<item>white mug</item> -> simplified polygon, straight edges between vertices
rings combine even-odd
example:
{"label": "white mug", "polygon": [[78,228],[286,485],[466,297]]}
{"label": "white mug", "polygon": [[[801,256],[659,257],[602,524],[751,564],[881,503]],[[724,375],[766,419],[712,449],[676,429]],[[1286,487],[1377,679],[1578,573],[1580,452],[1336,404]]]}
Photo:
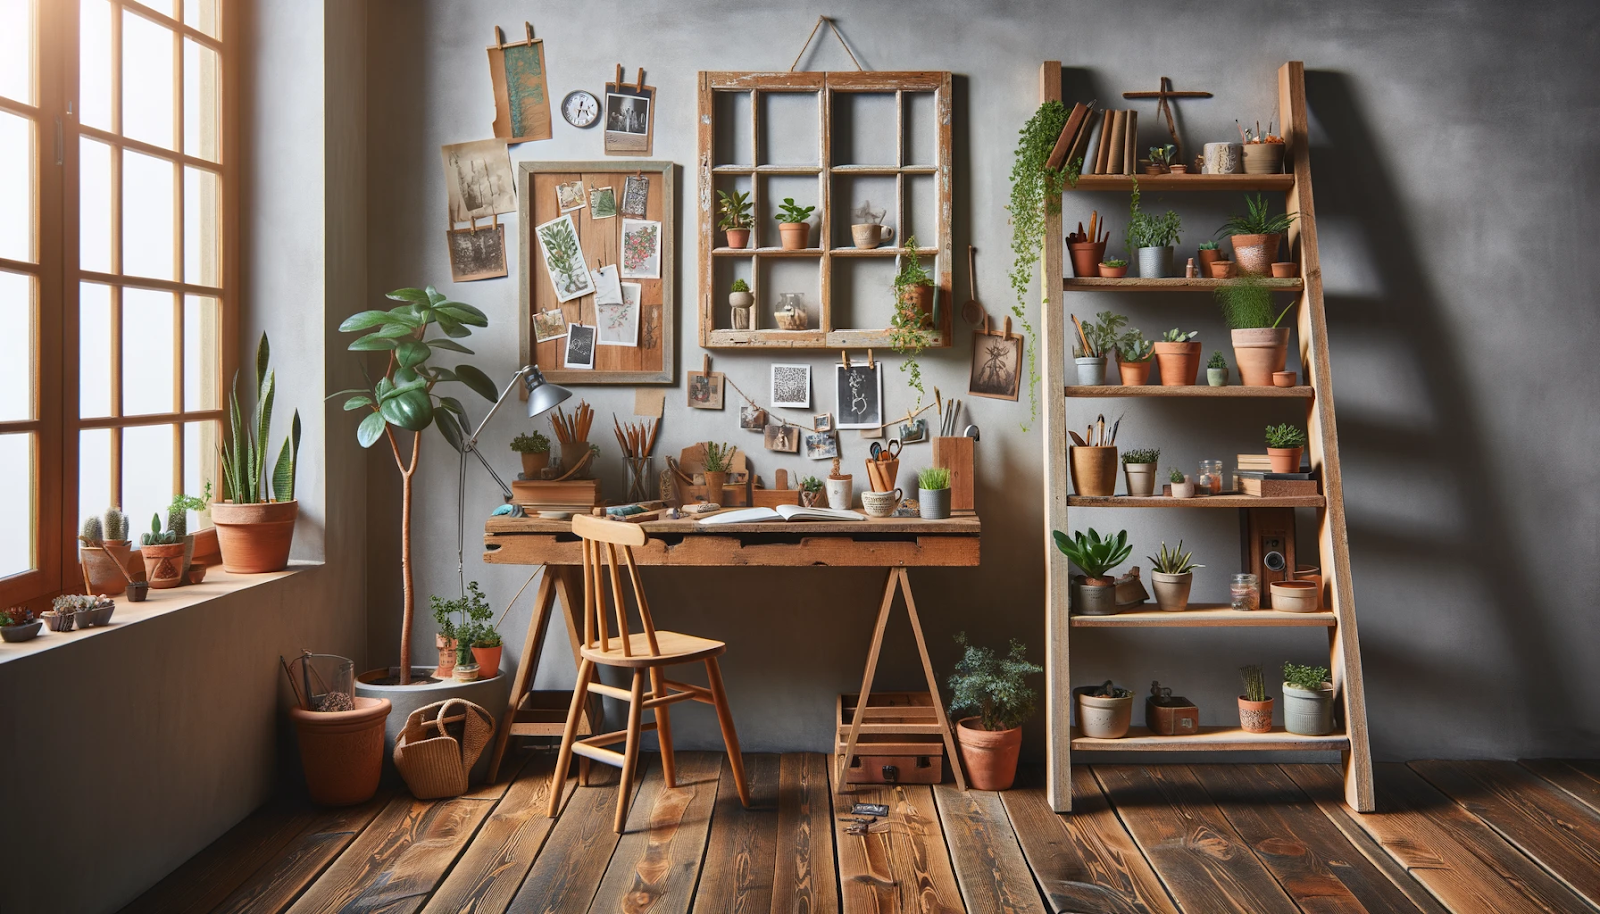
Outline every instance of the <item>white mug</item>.
{"label": "white mug", "polygon": [[893,237],[895,231],[892,227],[876,223],[863,223],[851,225],[852,236],[856,247],[862,249],[874,249],[882,243],[890,241]]}

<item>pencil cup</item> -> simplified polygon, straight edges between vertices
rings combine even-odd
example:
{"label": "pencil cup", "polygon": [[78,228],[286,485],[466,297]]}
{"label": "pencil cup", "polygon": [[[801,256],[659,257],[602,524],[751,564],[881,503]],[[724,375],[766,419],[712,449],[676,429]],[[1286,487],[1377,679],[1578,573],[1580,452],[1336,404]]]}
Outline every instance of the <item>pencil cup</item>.
{"label": "pencil cup", "polygon": [[656,479],[656,474],[653,456],[625,458],[627,489],[626,499],[630,502],[645,502],[653,499],[652,488]]}
{"label": "pencil cup", "polygon": [[1069,449],[1071,476],[1075,493],[1081,496],[1114,496],[1117,475],[1116,470],[1118,452],[1116,446],[1082,447],[1072,445]]}

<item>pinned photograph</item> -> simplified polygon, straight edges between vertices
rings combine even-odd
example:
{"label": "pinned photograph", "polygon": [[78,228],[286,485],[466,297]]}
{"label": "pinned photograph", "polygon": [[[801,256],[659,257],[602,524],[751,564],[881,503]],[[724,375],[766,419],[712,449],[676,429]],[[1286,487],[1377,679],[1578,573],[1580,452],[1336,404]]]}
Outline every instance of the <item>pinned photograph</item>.
{"label": "pinned photograph", "polygon": [[641,175],[625,177],[621,212],[623,216],[641,219],[645,217],[647,213],[649,186],[649,177]]}
{"label": "pinned photograph", "polygon": [[622,223],[622,277],[629,279],[659,279],[661,275],[661,223],[657,221],[638,220],[623,218]]}
{"label": "pinned photograph", "polygon": [[[636,347],[639,339],[641,285],[637,283],[620,283],[620,299],[614,303],[602,303],[597,299],[596,309],[599,335],[598,344],[603,345]],[[614,266],[606,268],[614,270]]]}
{"label": "pinned photograph", "polygon": [[623,300],[616,265],[606,265],[597,270],[591,270],[591,279],[595,288],[595,304],[600,305],[621,305]]}
{"label": "pinned photograph", "polygon": [[797,453],[799,449],[801,436],[800,429],[795,426],[780,424],[768,424],[764,430],[764,447],[768,450],[789,453]]}
{"label": "pinned photograph", "polygon": [[567,324],[563,312],[557,308],[537,313],[533,317],[533,326],[536,342],[540,343],[565,337],[568,333]]}
{"label": "pinned photograph", "polygon": [[776,407],[807,409],[811,404],[811,369],[809,365],[801,364],[772,364],[771,369],[771,404]]}
{"label": "pinned photograph", "polygon": [[987,332],[980,329],[974,332],[968,392],[972,395],[1016,401],[1019,397],[1022,356],[1022,338],[1017,335]]}
{"label": "pinned photograph", "polygon": [[832,433],[808,433],[804,435],[805,456],[810,459],[817,460],[835,458],[839,456],[839,451],[837,439]]}
{"label": "pinned photograph", "polygon": [[649,132],[650,98],[645,96],[610,92],[606,94],[607,119],[606,124],[606,132],[642,136]]}
{"label": "pinned photograph", "polygon": [[585,190],[584,183],[580,180],[555,185],[559,211],[565,213],[584,208],[586,204]]}
{"label": "pinned photograph", "polygon": [[849,365],[836,364],[836,400],[834,413],[837,429],[863,429],[879,427],[883,423],[882,406],[882,386],[881,365],[877,363],[871,364],[858,363]]}
{"label": "pinned photograph", "polygon": [[499,214],[515,212],[517,208],[516,191],[505,140],[491,139],[443,146],[441,152],[446,180],[450,218],[452,222],[466,222]]}
{"label": "pinned photograph", "polygon": [[558,300],[562,303],[595,291],[592,277],[588,268],[571,215],[563,215],[536,228],[540,251]]}
{"label": "pinned photograph", "polygon": [[832,413],[822,413],[813,417],[813,430],[820,433],[830,433],[834,431],[834,422]]}
{"label": "pinned photograph", "polygon": [[567,343],[565,349],[564,367],[568,369],[592,370],[594,368],[596,328],[580,324],[571,324],[568,329]]}
{"label": "pinned photograph", "polygon": [[764,430],[768,422],[768,415],[765,409],[746,404],[740,406],[739,428],[746,430],[759,432]]}
{"label": "pinned photograph", "polygon": [[898,437],[902,444],[921,443],[928,440],[927,424],[925,419],[917,418],[900,424]]}
{"label": "pinned photograph", "polygon": [[605,187],[589,187],[589,206],[592,218],[598,219],[615,217],[617,210],[614,188],[607,186]]}
{"label": "pinned photograph", "polygon": [[480,229],[454,229],[446,231],[450,256],[452,280],[456,282],[474,281],[508,276],[504,244],[504,226],[498,224]]}
{"label": "pinned photograph", "polygon": [[689,371],[687,377],[688,394],[687,405],[691,408],[720,410],[724,408],[724,374],[719,372]]}

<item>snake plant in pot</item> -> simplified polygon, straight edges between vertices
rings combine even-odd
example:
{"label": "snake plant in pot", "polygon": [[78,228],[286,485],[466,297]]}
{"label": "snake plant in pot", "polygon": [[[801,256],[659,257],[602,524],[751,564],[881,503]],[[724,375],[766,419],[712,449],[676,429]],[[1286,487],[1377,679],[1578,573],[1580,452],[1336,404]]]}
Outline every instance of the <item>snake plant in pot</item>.
{"label": "snake plant in pot", "polygon": [[956,635],[955,640],[963,653],[947,683],[952,691],[951,716],[968,715],[957,720],[955,731],[963,763],[973,790],[1006,790],[1014,783],[1021,742],[1021,724],[1034,713],[1036,692],[1027,685],[1026,677],[1043,672],[1042,667],[1028,662],[1025,644],[1012,640],[1009,654],[1002,658],[989,648],[969,644],[964,632]]}
{"label": "snake plant in pot", "polygon": [[255,401],[247,423],[238,399],[236,371],[229,399],[229,433],[222,443],[223,499],[209,506],[225,571],[232,573],[262,573],[282,570],[287,564],[299,507],[294,494],[297,453],[302,432],[297,409],[275,462],[269,463],[269,440],[275,390],[275,373],[268,370],[270,347],[267,335],[263,333],[257,347],[255,366]]}
{"label": "snake plant in pot", "polygon": [[1126,530],[1103,538],[1091,527],[1087,532],[1077,531],[1070,538],[1060,531],[1052,531],[1055,546],[1085,573],[1071,578],[1070,598],[1072,612],[1084,615],[1111,615],[1117,613],[1115,578],[1109,573],[1129,557],[1131,551]]}

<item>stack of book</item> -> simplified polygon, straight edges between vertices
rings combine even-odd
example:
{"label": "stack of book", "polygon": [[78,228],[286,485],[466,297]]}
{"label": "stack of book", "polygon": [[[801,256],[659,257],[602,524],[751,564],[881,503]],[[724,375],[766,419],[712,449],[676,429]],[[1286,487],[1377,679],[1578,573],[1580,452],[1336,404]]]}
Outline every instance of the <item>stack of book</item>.
{"label": "stack of book", "polygon": [[571,479],[556,481],[518,479],[512,482],[513,500],[531,515],[540,511],[562,511],[587,514],[595,507],[603,504],[599,479]]}
{"label": "stack of book", "polygon": [[1133,175],[1138,173],[1139,151],[1137,139],[1137,112],[1132,110],[1095,111],[1093,104],[1077,103],[1073,108],[1047,164],[1051,169],[1058,169],[1069,163],[1081,160],[1080,175]]}
{"label": "stack of book", "polygon": [[1237,454],[1236,459],[1237,470],[1248,471],[1254,470],[1271,471],[1270,455],[1264,453],[1256,454]]}

